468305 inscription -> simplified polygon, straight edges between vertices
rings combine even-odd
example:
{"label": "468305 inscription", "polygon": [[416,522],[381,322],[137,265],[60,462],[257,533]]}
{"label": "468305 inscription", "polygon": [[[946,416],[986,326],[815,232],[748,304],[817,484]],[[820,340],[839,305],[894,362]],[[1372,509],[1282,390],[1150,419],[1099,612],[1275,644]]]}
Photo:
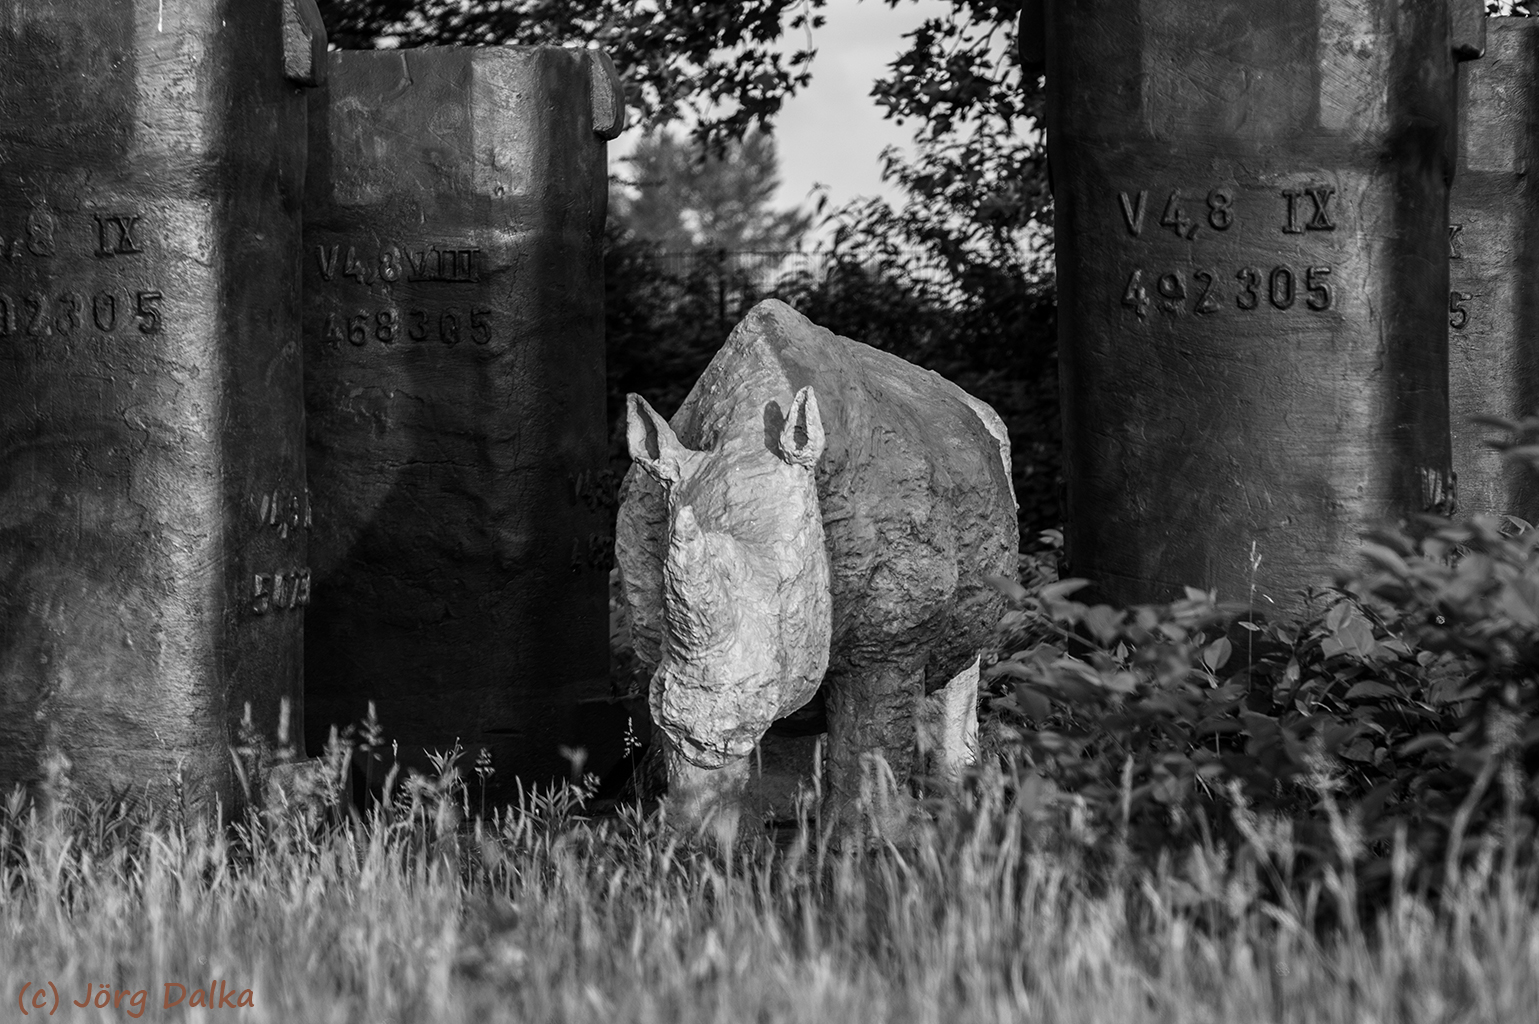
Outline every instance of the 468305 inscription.
{"label": "468305 inscription", "polygon": [[392,308],[364,310],[346,314],[328,313],[320,337],[329,347],[339,348],[344,342],[362,348],[372,342],[390,346],[399,341],[423,342],[434,341],[451,347],[464,340],[483,347],[493,341],[492,312],[491,308],[473,307],[431,309],[409,308],[403,311]]}

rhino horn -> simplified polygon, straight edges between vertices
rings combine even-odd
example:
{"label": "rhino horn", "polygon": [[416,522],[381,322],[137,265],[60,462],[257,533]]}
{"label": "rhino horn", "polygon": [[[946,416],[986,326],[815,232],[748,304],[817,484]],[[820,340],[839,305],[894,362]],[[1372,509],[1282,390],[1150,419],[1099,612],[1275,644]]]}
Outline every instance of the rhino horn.
{"label": "rhino horn", "polygon": [[676,624],[677,639],[687,646],[710,643],[720,637],[728,625],[727,616],[728,588],[722,566],[718,565],[706,535],[699,525],[692,506],[682,507],[674,518],[664,569],[672,622]]}
{"label": "rhino horn", "polygon": [[795,395],[779,439],[779,449],[777,453],[787,464],[811,468],[815,466],[825,447],[826,437],[816,397],[809,385],[800,389]]}
{"label": "rhino horn", "polygon": [[677,483],[682,477],[684,464],[692,452],[681,443],[669,424],[639,394],[627,394],[627,445],[631,459],[658,482]]}

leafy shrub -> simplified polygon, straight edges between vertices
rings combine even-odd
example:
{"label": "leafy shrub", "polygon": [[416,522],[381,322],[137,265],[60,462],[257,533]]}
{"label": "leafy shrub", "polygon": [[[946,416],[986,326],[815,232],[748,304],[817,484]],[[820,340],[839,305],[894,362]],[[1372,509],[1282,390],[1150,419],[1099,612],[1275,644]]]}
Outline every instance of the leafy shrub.
{"label": "leafy shrub", "polygon": [[[1027,586],[999,581],[1012,600],[1005,653],[989,671],[994,742],[1041,773],[1044,788],[1031,798],[1076,821],[1080,843],[1112,860],[1128,851],[1146,856],[1213,840],[1253,849],[1281,890],[1351,880],[1365,899],[1384,894],[1397,874],[1428,890],[1447,885],[1474,859],[1532,857],[1539,786],[1539,531],[1520,521],[1478,516],[1460,523],[1428,515],[1376,535],[1363,550],[1373,567],[1308,596],[1313,613],[1300,623],[1262,622],[1195,589],[1169,605],[1117,609],[1073,600],[1085,581],[1040,579]],[[1503,445],[1511,457],[1534,460],[1539,420],[1505,424],[1518,438]]]}

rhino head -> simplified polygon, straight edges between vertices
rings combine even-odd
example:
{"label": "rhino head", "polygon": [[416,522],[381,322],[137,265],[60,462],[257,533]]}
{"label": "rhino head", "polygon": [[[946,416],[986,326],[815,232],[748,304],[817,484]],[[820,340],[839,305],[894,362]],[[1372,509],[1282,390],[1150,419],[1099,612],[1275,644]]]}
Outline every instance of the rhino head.
{"label": "rhino head", "polygon": [[661,487],[666,508],[662,555],[662,632],[659,663],[648,690],[652,716],[678,753],[698,768],[715,769],[749,754],[771,723],[803,706],[814,695],[827,668],[831,627],[828,559],[813,475],[826,442],[814,392],[802,387],[785,413],[773,404],[766,409],[766,429],[726,435],[709,451],[687,449],[667,423],[638,395],[628,395],[627,438],[631,459]]}

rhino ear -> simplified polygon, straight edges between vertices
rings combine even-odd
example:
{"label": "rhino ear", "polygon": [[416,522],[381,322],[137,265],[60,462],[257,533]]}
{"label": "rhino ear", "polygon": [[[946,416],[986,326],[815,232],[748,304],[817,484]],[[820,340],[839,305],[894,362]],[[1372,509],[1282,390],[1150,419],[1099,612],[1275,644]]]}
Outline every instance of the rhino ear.
{"label": "rhino ear", "polygon": [[826,438],[816,398],[812,388],[808,386],[799,390],[794,398],[779,439],[779,457],[788,464],[810,468],[814,467],[825,449]]}
{"label": "rhino ear", "polygon": [[683,461],[687,452],[667,422],[638,394],[627,394],[627,439],[629,454],[633,461],[659,482],[677,483],[681,479]]}

